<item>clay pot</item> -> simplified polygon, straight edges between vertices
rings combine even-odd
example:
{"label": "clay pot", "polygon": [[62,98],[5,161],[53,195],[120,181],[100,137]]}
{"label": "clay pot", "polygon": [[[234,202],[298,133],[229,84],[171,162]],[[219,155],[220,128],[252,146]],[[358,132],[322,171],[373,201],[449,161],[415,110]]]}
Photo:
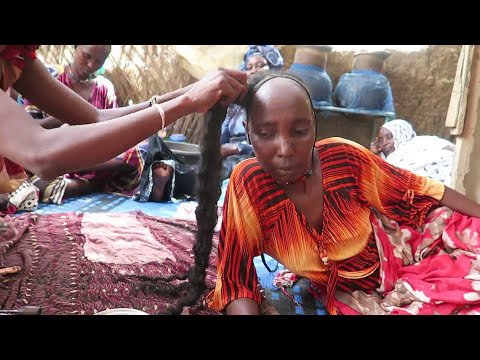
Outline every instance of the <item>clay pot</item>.
{"label": "clay pot", "polygon": [[383,70],[385,61],[391,54],[387,51],[361,51],[354,54],[354,57],[352,65],[352,70],[372,70],[383,74]]}
{"label": "clay pot", "polygon": [[309,65],[320,67],[326,70],[328,54],[332,49],[332,47],[328,45],[296,45],[296,50],[294,60],[293,62],[298,64]]}

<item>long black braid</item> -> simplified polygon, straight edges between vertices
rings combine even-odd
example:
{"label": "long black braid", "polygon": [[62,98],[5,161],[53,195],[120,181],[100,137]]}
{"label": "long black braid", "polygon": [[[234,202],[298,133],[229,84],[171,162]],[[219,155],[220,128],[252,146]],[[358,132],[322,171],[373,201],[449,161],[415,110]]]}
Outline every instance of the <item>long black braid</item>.
{"label": "long black braid", "polygon": [[191,286],[187,295],[180,299],[176,307],[172,309],[167,309],[166,314],[180,314],[185,306],[190,306],[196,303],[204,291],[206,287],[205,283],[206,273],[212,248],[212,240],[217,220],[217,203],[221,193],[221,184],[222,160],[220,149],[220,145],[221,125],[226,115],[226,108],[219,105],[217,105],[206,114],[206,119],[207,127],[205,132],[201,149],[201,161],[198,175],[197,186],[197,191],[198,205],[196,211],[197,228],[196,239],[193,249],[195,257],[195,263],[188,273],[188,279]]}
{"label": "long black braid", "polygon": [[[206,288],[205,282],[207,269],[212,248],[212,241],[215,227],[217,223],[217,203],[221,193],[222,158],[220,151],[220,145],[221,125],[226,116],[226,108],[216,104],[205,116],[206,127],[201,148],[201,157],[196,186],[198,205],[196,211],[197,228],[193,250],[195,258],[194,264],[185,274],[166,277],[154,277],[132,276],[149,281],[141,285],[141,290],[146,293],[155,293],[164,295],[177,296],[186,292],[180,299],[175,307],[170,307],[157,315],[176,315],[181,314],[185,306],[191,306],[197,303]],[[176,285],[169,283],[174,280],[185,280],[189,282],[183,282]]]}

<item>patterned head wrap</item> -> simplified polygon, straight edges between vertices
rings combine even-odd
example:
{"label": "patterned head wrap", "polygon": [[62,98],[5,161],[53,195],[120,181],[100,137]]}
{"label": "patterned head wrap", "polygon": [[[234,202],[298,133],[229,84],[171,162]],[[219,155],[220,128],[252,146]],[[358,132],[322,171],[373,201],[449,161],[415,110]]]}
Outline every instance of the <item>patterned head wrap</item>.
{"label": "patterned head wrap", "polygon": [[396,119],[382,125],[381,127],[385,128],[391,132],[394,138],[394,145],[396,151],[403,144],[409,141],[415,137],[416,133],[413,128],[411,124],[406,121],[402,119]]}
{"label": "patterned head wrap", "polygon": [[245,52],[243,61],[239,68],[240,71],[245,71],[246,64],[249,58],[255,55],[259,55],[266,59],[268,63],[270,69],[275,70],[279,70],[283,66],[284,60],[279,50],[272,45],[249,45],[249,49]]}

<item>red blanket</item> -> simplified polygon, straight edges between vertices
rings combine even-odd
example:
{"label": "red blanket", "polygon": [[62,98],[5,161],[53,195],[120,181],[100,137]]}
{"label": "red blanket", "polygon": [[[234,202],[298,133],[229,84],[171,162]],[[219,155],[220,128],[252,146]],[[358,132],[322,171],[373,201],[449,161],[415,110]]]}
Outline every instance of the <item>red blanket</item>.
{"label": "red blanket", "polygon": [[373,214],[371,220],[380,254],[381,264],[381,286],[376,293],[368,294],[356,291],[351,294],[338,291],[336,295],[336,305],[342,314],[418,314],[423,315],[444,314],[480,314],[480,219],[463,215],[442,206],[430,214],[421,229],[416,229],[406,226],[399,226],[396,222]]}

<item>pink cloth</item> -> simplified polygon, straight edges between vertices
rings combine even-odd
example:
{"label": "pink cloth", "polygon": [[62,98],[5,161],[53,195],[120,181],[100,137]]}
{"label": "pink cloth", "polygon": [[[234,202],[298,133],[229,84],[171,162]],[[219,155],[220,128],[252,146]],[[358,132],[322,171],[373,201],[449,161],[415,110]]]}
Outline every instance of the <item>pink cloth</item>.
{"label": "pink cloth", "polygon": [[371,219],[381,259],[381,269],[380,274],[381,286],[376,293],[371,294],[355,291],[351,294],[337,291],[335,307],[343,314],[410,314],[429,315],[438,314],[442,315],[453,314],[480,314],[480,219],[463,215],[443,207],[435,210],[429,215],[421,229],[416,229],[406,226],[398,226],[394,221],[373,214]]}
{"label": "pink cloth", "polygon": [[85,242],[84,249],[86,258],[92,261],[119,264],[127,264],[157,262],[162,263],[168,259],[175,261],[176,259],[174,255],[170,250],[157,240],[146,226],[135,217],[129,214],[85,213],[82,220],[82,225],[81,232],[85,237]]}

